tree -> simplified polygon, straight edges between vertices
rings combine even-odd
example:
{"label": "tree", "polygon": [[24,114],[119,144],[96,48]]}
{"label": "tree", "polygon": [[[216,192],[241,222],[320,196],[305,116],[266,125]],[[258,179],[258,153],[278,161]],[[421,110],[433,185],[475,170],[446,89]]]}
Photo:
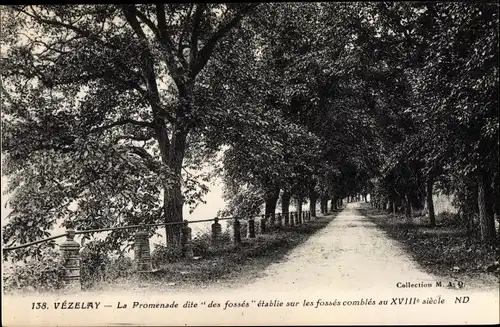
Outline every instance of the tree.
{"label": "tree", "polygon": [[[197,90],[211,86],[200,85],[199,80],[214,53],[221,50],[220,43],[258,4],[134,4],[120,5],[12,6],[4,19],[9,31],[2,39],[7,50],[2,60],[4,68],[4,87],[11,97],[5,100],[3,139],[7,171],[12,179],[11,188],[19,185],[12,201],[11,225],[16,221],[29,220],[33,210],[25,200],[31,187],[38,187],[50,198],[45,202],[51,218],[39,216],[44,223],[35,223],[39,231],[26,230],[27,236],[20,237],[12,231],[3,235],[6,240],[26,241],[39,238],[42,230],[56,222],[52,217],[63,217],[79,228],[86,227],[91,220],[100,221],[100,225],[116,223],[120,212],[133,207],[141,207],[143,214],[134,214],[136,218],[167,222],[182,221],[183,198],[181,177],[184,160],[190,145],[190,134],[204,122],[199,118],[203,111]],[[166,231],[167,242],[176,242],[179,229],[170,226]],[[109,208],[109,222],[91,217],[102,208]],[[42,165],[59,171],[57,175],[42,173],[36,168]],[[78,202],[78,209],[70,210],[68,204]],[[164,198],[162,204],[156,197],[160,195]],[[40,183],[32,183],[36,177]]]}

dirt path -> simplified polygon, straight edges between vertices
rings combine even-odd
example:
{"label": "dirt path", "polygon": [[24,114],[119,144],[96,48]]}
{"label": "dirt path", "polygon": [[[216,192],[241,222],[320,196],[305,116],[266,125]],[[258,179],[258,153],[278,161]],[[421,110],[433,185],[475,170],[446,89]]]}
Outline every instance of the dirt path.
{"label": "dirt path", "polygon": [[[359,291],[372,293],[380,291],[386,293],[390,290],[394,293],[415,292],[429,294],[429,287],[398,287],[398,283],[404,284],[432,284],[432,289],[436,289],[436,281],[445,284],[457,281],[439,279],[423,271],[404,251],[398,243],[390,238],[357,210],[359,203],[350,203],[332,222],[300,246],[290,252],[284,261],[273,264],[263,271],[262,275],[253,282],[242,287],[238,291],[264,290],[268,292],[281,292],[285,290],[289,292],[297,292],[329,289],[336,292],[342,291],[353,292]],[[454,292],[452,289],[438,288],[443,292]]]}
{"label": "dirt path", "polygon": [[[261,271],[249,270],[236,280],[215,283],[206,288],[200,286],[181,292],[145,284],[143,288],[132,289],[124,285],[115,286],[112,291],[100,293],[84,292],[74,296],[80,301],[101,301],[110,308],[126,304],[132,307],[133,303],[159,303],[176,301],[179,305],[195,302],[200,303],[199,311],[166,311],[133,309],[117,311],[113,309],[104,309],[94,314],[83,312],[78,317],[88,325],[112,323],[135,324],[212,325],[235,325],[251,323],[260,325],[309,324],[313,321],[318,324],[433,324],[494,323],[498,321],[498,293],[491,291],[459,290],[436,287],[436,282],[448,283],[424,272],[402,249],[399,244],[391,239],[358,211],[359,204],[354,203],[347,206],[335,219],[305,242],[291,251],[281,261],[273,263]],[[66,321],[71,317],[72,321],[79,321],[75,312],[70,316],[64,316],[65,312],[57,310],[57,316],[49,316],[46,311],[37,311],[19,317],[18,323],[29,321]],[[2,308],[7,312],[13,308],[30,307],[26,304],[39,299],[25,299],[13,298],[8,301],[10,307]],[[398,287],[397,283],[406,284],[428,283],[433,287],[421,288]],[[457,303],[456,297],[467,297],[467,303]],[[409,300],[421,302],[404,303]],[[233,307],[226,308],[229,302]]]}

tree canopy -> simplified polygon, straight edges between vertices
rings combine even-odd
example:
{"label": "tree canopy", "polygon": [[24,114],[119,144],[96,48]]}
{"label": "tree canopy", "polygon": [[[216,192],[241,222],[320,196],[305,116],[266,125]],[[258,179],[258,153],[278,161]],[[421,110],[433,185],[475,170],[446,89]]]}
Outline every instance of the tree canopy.
{"label": "tree canopy", "polygon": [[[432,212],[432,192],[435,187],[456,196],[463,218],[472,221],[475,215],[479,217],[479,235],[485,242],[494,238],[494,217],[498,212],[498,5],[489,3],[343,3],[173,4],[4,6],[2,10],[2,132],[3,174],[8,176],[11,213],[3,230],[4,244],[22,243],[43,238],[54,225],[85,229],[141,223],[182,221],[182,206],[196,204],[208,190],[203,166],[212,165],[224,179],[232,210],[242,216],[255,214],[260,205],[265,203],[265,213],[274,213],[280,197],[285,211],[292,196],[300,202],[307,198],[314,209],[317,198],[336,201],[350,195],[369,192],[377,205],[410,213],[425,206]],[[111,234],[109,242],[118,246],[132,237],[125,232]],[[180,231],[174,227],[166,228],[167,242],[177,242]],[[236,209],[244,197],[248,200],[245,211]]]}

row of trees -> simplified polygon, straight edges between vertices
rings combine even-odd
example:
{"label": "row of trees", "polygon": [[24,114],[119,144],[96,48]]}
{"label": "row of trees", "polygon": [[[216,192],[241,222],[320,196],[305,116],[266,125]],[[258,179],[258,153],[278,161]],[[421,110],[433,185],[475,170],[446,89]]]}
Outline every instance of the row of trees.
{"label": "row of trees", "polygon": [[384,163],[376,183],[376,199],[391,211],[400,206],[408,217],[414,209],[427,208],[430,224],[434,227],[436,223],[432,199],[433,191],[437,188],[446,193],[455,195],[455,204],[459,210],[461,218],[471,233],[477,232],[483,241],[492,241],[495,237],[494,216],[498,216],[499,195],[498,174],[498,54],[498,6],[493,4],[480,4],[448,3],[429,5],[401,4],[381,4],[375,6],[375,15],[384,28],[380,29],[374,47],[385,51],[379,56],[371,56],[375,68],[381,61],[396,69],[392,78],[393,90],[380,98],[388,97],[397,108],[393,110],[388,106],[379,119],[390,120],[393,129],[384,129],[389,135],[381,138]]}
{"label": "row of trees", "polygon": [[[311,208],[357,193],[373,193],[377,202],[391,201],[393,207],[415,208],[423,202],[422,188],[440,185],[458,193],[463,205],[480,213],[485,241],[491,236],[492,207],[496,209],[498,185],[490,182],[497,177],[498,127],[497,116],[497,14],[494,5],[446,4],[278,3],[260,4],[183,4],[12,6],[2,8],[2,62],[2,135],[5,173],[9,178],[10,206],[12,210],[3,234],[5,244],[22,243],[44,237],[56,222],[82,229],[126,224],[181,221],[183,204],[196,205],[206,191],[206,177],[190,173],[211,162],[224,178],[231,211],[244,217],[255,213],[263,203],[267,214],[275,211],[279,202],[286,213],[292,198],[300,205],[308,198]],[[112,233],[107,241],[118,246],[131,236],[125,233]],[[166,231],[167,243],[176,242],[179,230],[170,226]],[[471,205],[470,192],[477,192],[477,209]]]}

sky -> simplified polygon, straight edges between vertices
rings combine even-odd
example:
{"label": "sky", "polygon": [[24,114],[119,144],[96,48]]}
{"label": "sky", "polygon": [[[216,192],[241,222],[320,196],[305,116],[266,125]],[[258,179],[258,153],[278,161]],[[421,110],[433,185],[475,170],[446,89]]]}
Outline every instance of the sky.
{"label": "sky", "polygon": [[[206,202],[206,204],[200,203],[190,215],[189,211],[189,207],[186,205],[183,212],[184,218],[191,221],[196,220],[207,219],[216,217],[218,211],[224,209],[226,204],[223,198],[222,184],[218,179],[209,184],[210,190],[203,198]],[[11,210],[5,205],[9,198],[9,194],[4,194],[8,178],[2,175],[1,180],[1,203],[2,207],[1,214],[1,220],[2,226],[7,223],[7,216]],[[190,226],[193,232],[193,236],[200,232],[207,231],[211,223],[197,223]],[[154,238],[151,240],[151,244],[163,242],[164,238],[163,228],[158,231],[163,236],[159,238]],[[51,231],[53,235],[64,233],[64,229],[57,226]],[[64,239],[60,238],[58,243],[62,242]]]}

